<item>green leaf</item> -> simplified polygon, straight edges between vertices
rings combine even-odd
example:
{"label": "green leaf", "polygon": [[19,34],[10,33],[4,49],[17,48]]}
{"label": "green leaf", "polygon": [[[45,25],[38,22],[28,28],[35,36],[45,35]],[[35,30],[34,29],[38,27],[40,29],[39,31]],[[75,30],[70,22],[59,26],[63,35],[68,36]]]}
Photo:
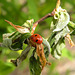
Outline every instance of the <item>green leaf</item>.
{"label": "green leaf", "polygon": [[58,43],[56,49],[58,55],[61,55],[62,54],[62,50],[65,46],[65,44],[63,43]]}
{"label": "green leaf", "polygon": [[49,38],[48,37],[48,41],[51,47],[53,46],[55,39],[55,35],[56,37],[57,32],[52,32]]}
{"label": "green leaf", "polygon": [[29,65],[30,71],[32,75],[40,75],[41,73],[42,68],[41,70],[39,59],[37,59],[33,56],[31,56],[29,60]]}
{"label": "green leaf", "polygon": [[67,27],[67,23],[68,24],[70,20],[70,16],[69,15],[66,11],[67,10],[65,10],[60,7],[59,7],[55,13],[54,18],[56,21],[55,25],[56,27],[53,31],[53,32],[62,30],[66,25]]}
{"label": "green leaf", "polygon": [[75,30],[70,34],[73,35],[75,36]]}
{"label": "green leaf", "polygon": [[[3,34],[3,46],[6,47],[10,48],[11,50],[17,51],[17,50],[20,50],[23,49],[22,47],[23,47],[23,44],[25,40],[31,36],[31,33],[30,32],[32,30],[32,26],[33,26],[33,19],[32,20],[28,20],[23,25],[22,27],[19,27],[19,28],[17,27],[17,31],[13,32],[13,33],[7,33],[7,34]],[[27,24],[29,27],[27,27]],[[6,21],[9,22],[9,21]],[[28,28],[30,28],[28,29]],[[11,23],[11,22],[10,22]],[[26,29],[26,30],[25,30]],[[30,29],[30,30],[29,30]]]}
{"label": "green leaf", "polygon": [[66,25],[65,29],[64,27],[63,30],[57,33],[55,37],[55,44],[57,44],[57,43],[61,37],[65,37],[70,31]]}
{"label": "green leaf", "polygon": [[75,30],[75,23],[74,23],[71,21],[67,24]]}
{"label": "green leaf", "polygon": [[7,34],[9,33],[2,35],[4,36],[3,39],[4,37],[3,42],[3,46],[6,47],[10,48],[12,50],[16,50],[14,51],[19,50],[21,50],[23,46],[24,41],[32,35],[29,33],[21,34],[17,32],[13,33]]}
{"label": "green leaf", "polygon": [[53,57],[57,58],[55,59],[60,59],[61,56],[57,54],[56,48],[52,54],[53,54]]}
{"label": "green leaf", "polygon": [[65,26],[61,31],[57,32],[52,32],[52,33],[49,38],[48,40],[50,44],[51,48],[51,53],[55,58],[59,59],[60,58],[62,54],[62,50],[65,46],[63,40],[64,42],[64,38],[70,31],[68,27],[69,26]]}
{"label": "green leaf", "polygon": [[45,55],[46,59],[47,59],[51,51],[50,45],[48,41],[47,40],[43,38],[44,50]]}
{"label": "green leaf", "polygon": [[43,43],[47,48],[47,49],[50,54],[50,46],[49,42],[45,39],[43,37]]}
{"label": "green leaf", "polygon": [[47,48],[48,47],[44,47],[44,53],[47,60],[48,60],[49,54],[50,54]]}
{"label": "green leaf", "polygon": [[22,25],[25,27],[30,29],[30,33],[32,30],[34,19],[30,19],[32,20],[28,20]]}
{"label": "green leaf", "polygon": [[52,47],[52,52],[51,53],[53,56],[54,57],[57,59],[61,59],[60,58],[62,54],[62,50],[65,46],[62,40],[64,39],[60,40],[57,44]]}
{"label": "green leaf", "polygon": [[62,51],[62,50],[65,46],[63,40],[64,42],[64,37],[65,37],[68,32],[69,34],[69,30],[68,27],[65,27],[62,31],[58,32],[53,32],[49,38],[48,40],[50,44],[51,48],[51,53],[55,58],[59,59],[61,57]]}

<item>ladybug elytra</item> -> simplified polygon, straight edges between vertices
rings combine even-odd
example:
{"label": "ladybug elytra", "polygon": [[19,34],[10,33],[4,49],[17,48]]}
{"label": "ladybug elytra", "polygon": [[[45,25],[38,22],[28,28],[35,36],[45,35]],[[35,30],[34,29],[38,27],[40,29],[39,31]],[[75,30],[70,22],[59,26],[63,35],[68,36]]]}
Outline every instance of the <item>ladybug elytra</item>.
{"label": "ladybug elytra", "polygon": [[32,41],[38,44],[41,44],[43,41],[42,37],[38,34],[33,34],[30,38]]}

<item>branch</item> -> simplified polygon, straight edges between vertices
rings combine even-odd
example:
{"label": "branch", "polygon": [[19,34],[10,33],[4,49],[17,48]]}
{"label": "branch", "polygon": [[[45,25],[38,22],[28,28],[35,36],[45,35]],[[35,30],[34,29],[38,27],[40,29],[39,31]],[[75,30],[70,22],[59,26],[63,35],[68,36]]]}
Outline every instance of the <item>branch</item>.
{"label": "branch", "polygon": [[55,13],[55,9],[51,12],[53,13],[49,13],[37,21],[33,24],[33,26],[31,34],[34,34],[35,29],[39,23],[40,23],[46,19],[50,17],[53,17]]}
{"label": "branch", "polygon": [[[55,12],[55,8],[52,12],[53,13],[49,13],[37,21],[32,25],[35,25],[37,23],[38,24],[49,17],[50,17],[54,16]],[[60,0],[57,0],[56,9],[60,6]]]}
{"label": "branch", "polygon": [[37,23],[38,24],[48,18],[54,16],[55,12],[55,8],[52,12],[53,13],[49,13],[37,21],[32,25],[35,25]]}

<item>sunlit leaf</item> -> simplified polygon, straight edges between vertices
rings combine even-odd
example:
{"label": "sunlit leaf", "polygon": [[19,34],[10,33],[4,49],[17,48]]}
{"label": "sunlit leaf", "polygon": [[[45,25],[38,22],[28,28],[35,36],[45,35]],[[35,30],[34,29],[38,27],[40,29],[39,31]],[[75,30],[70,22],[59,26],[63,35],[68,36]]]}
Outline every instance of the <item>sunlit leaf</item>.
{"label": "sunlit leaf", "polygon": [[47,47],[49,54],[50,52],[50,46],[49,42],[45,39],[43,37],[43,44]]}
{"label": "sunlit leaf", "polygon": [[51,48],[51,53],[55,58],[59,59],[60,58],[62,54],[62,50],[65,46],[64,45],[64,41],[63,43],[64,39],[64,38],[70,31],[67,26],[64,28],[59,32],[53,32],[50,36],[48,40],[50,44]]}
{"label": "sunlit leaf", "polygon": [[25,33],[29,33],[30,32],[28,28],[16,25],[15,25],[12,23],[6,20],[5,21],[15,28],[18,32],[24,34]]}
{"label": "sunlit leaf", "polygon": [[75,22],[74,24],[71,20],[68,24],[70,26],[75,30]]}
{"label": "sunlit leaf", "polygon": [[62,30],[66,25],[67,27],[67,23],[68,24],[70,20],[70,16],[69,15],[66,11],[67,10],[65,10],[60,7],[59,7],[55,13],[54,18],[55,19],[56,19],[55,27],[56,25],[56,27],[53,31],[53,32]]}
{"label": "sunlit leaf", "polygon": [[53,56],[54,57],[57,59],[60,59],[62,54],[62,51],[65,46],[63,40],[63,39],[59,41],[58,44],[55,45],[54,43],[54,47],[53,45],[51,53]]}
{"label": "sunlit leaf", "polygon": [[16,32],[12,34],[5,34],[4,36],[3,43],[3,47],[7,47],[11,49],[12,50],[16,50],[14,51],[18,50],[22,50],[23,48],[22,49],[23,45],[23,44],[26,38],[27,39],[28,38],[32,35],[29,33],[21,34],[17,32]]}
{"label": "sunlit leaf", "polygon": [[55,37],[55,44],[57,44],[57,43],[61,37],[65,37],[70,31],[67,26],[63,29],[63,30],[57,33]]}

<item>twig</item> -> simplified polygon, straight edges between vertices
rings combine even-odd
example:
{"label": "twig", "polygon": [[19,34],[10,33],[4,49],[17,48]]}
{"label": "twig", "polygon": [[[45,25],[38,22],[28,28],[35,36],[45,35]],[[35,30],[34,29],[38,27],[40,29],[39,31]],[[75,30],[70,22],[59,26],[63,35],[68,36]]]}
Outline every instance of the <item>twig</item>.
{"label": "twig", "polygon": [[37,21],[32,25],[35,25],[37,23],[38,24],[48,18],[54,16],[55,12],[55,8],[52,12],[53,13],[49,13]]}
{"label": "twig", "polygon": [[[50,17],[54,16],[55,12],[55,8],[52,12],[53,13],[49,13],[37,21],[32,25],[35,25],[37,23],[38,24],[49,17]],[[60,4],[60,0],[57,0],[57,2],[56,9]],[[6,20],[5,19],[5,21],[6,21]]]}
{"label": "twig", "polygon": [[50,17],[54,16],[55,12],[55,8],[52,12],[53,13],[49,13],[37,21],[33,24],[33,26],[31,34],[34,34],[35,29],[39,23],[40,23],[46,19]]}
{"label": "twig", "polygon": [[55,9],[51,12],[53,13],[49,13],[37,21],[32,25],[34,25],[32,29],[32,35],[34,33],[35,29],[39,23],[50,17],[54,16],[55,12],[55,10],[57,10],[57,9],[60,5],[60,0],[57,0],[56,9]]}

